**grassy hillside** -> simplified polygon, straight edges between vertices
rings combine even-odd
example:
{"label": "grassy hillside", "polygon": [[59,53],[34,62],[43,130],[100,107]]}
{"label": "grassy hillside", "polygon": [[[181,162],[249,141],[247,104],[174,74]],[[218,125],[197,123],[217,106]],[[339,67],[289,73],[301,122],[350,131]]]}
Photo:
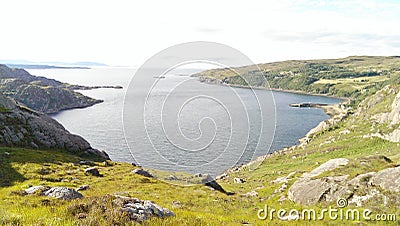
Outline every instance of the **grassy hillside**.
{"label": "grassy hillside", "polygon": [[354,56],[341,59],[311,60],[298,60],[286,61],[254,65],[230,69],[212,69],[194,75],[208,79],[219,81],[223,80],[229,84],[248,86],[264,87],[277,89],[303,91],[308,93],[323,94],[339,97],[346,97],[357,100],[364,98],[368,96],[382,88],[386,85],[400,82],[400,57],[360,56]]}
{"label": "grassy hillside", "polygon": [[[288,189],[303,173],[311,171],[326,161],[336,158],[349,158],[349,164],[324,173],[319,178],[333,176],[348,175],[353,178],[361,174],[400,166],[400,150],[399,143],[386,140],[386,136],[399,129],[399,123],[392,120],[394,103],[400,90],[398,82],[399,57],[351,57],[347,59],[311,61],[292,61],[260,65],[264,71],[286,72],[273,83],[278,87],[279,81],[289,81],[285,88],[324,93],[320,90],[316,91],[316,87],[330,85],[327,94],[338,95],[332,91],[337,90],[361,102],[358,109],[348,113],[343,119],[328,128],[313,135],[308,143],[277,152],[267,157],[258,167],[248,166],[230,172],[218,181],[227,191],[236,192],[229,196],[201,185],[183,186],[170,184],[131,173],[135,167],[127,163],[110,163],[106,164],[82,157],[78,157],[62,151],[38,150],[11,148],[0,148],[0,224],[21,225],[118,225],[126,224],[123,217],[110,210],[109,199],[107,195],[118,194],[150,200],[173,211],[177,216],[164,219],[153,218],[146,222],[149,225],[237,225],[250,224],[254,225],[283,224],[278,218],[261,220],[257,216],[258,211],[266,205],[270,208],[297,209],[314,208],[317,212],[328,206],[337,207],[334,202],[321,201],[314,205],[306,207],[295,203],[286,198]],[[361,208],[351,205],[345,208],[373,210],[372,218],[378,214],[397,214],[396,221],[372,222],[381,225],[400,225],[400,198],[398,193],[379,190],[383,196],[374,197],[365,202]],[[64,201],[42,196],[22,196],[20,191],[35,185],[78,187],[86,184],[90,186],[88,190],[82,191],[85,198],[72,201]],[[235,76],[223,70],[216,71],[210,70],[201,75],[218,79],[229,78],[229,82],[235,81]],[[331,221],[327,218],[312,223],[318,225],[333,225],[373,223],[341,220]],[[89,165],[80,163],[81,159],[89,162],[87,163],[98,168],[103,177],[88,176],[83,170]],[[310,67],[320,68],[315,65],[329,67],[317,76],[305,73],[299,68]],[[314,76],[318,79],[302,87],[298,81]],[[286,187],[272,181],[289,175]],[[291,221],[286,223],[297,225],[309,225],[309,221]],[[356,191],[355,195],[362,195],[367,191],[361,187]],[[87,218],[77,219],[79,211],[87,214]],[[235,177],[243,179],[245,183],[234,183]],[[392,84],[383,88],[386,83]],[[239,68],[244,71],[249,68]],[[368,70],[373,72],[366,74]]]}

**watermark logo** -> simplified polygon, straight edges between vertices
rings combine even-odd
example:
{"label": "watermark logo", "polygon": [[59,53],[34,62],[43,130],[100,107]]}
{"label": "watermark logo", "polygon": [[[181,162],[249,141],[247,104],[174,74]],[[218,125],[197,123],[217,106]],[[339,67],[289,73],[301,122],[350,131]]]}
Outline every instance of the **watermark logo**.
{"label": "watermark logo", "polygon": [[257,213],[258,219],[263,220],[272,220],[277,219],[283,221],[293,220],[316,221],[321,221],[325,220],[332,221],[338,220],[345,221],[396,221],[396,214],[374,214],[372,210],[368,209],[362,209],[348,208],[348,203],[346,199],[340,198],[336,202],[337,206],[335,207],[330,206],[327,208],[320,209],[318,210],[313,208],[297,209],[276,209],[268,207],[268,205],[264,205],[264,208],[259,209]]}
{"label": "watermark logo", "polygon": [[[136,162],[141,166],[165,171],[209,174],[211,179],[239,163],[247,162],[258,156],[267,154],[274,138],[275,126],[275,105],[271,90],[260,91],[251,89],[251,85],[255,84],[269,87],[265,78],[257,66],[250,69],[251,76],[241,74],[240,66],[255,64],[245,55],[232,47],[218,43],[210,42],[190,42],[173,46],[161,51],[150,58],[138,69],[131,80],[124,99],[123,120],[125,138],[131,153]],[[212,70],[208,72],[210,76],[203,76],[202,80],[215,85],[207,85],[198,81],[194,74],[203,70],[204,64],[209,68],[217,68],[224,69],[216,74]],[[240,80],[248,89],[232,88],[229,84],[230,79]],[[155,176],[163,180],[164,175]],[[256,82],[250,79],[258,78]]]}

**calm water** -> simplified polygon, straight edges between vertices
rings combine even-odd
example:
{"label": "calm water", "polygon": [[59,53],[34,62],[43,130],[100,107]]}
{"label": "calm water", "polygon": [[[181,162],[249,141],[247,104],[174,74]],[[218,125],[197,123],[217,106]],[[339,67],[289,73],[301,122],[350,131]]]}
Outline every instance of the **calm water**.
{"label": "calm water", "polygon": [[[253,101],[255,93],[248,89],[224,87],[199,83],[197,79],[184,76],[187,72],[172,73],[159,81],[151,91],[138,88],[133,92],[128,94],[127,103],[132,103],[132,110],[145,107],[144,122],[147,133],[142,133],[138,130],[130,130],[133,126],[125,128],[129,139],[124,138],[123,115],[124,96],[131,78],[135,74],[135,69],[123,68],[97,68],[88,70],[72,69],[28,70],[31,74],[53,78],[67,83],[85,85],[122,85],[125,89],[99,89],[79,92],[91,97],[104,100],[105,102],[88,108],[82,109],[67,110],[52,116],[70,131],[80,135],[89,141],[93,147],[107,152],[113,160],[131,162],[136,161],[146,166],[155,168],[175,170],[168,162],[181,166],[178,170],[213,174],[218,173],[232,166],[232,162],[239,164],[250,161],[254,157],[297,144],[299,138],[303,137],[309,130],[328,117],[321,109],[302,109],[288,107],[292,103],[308,102],[323,103],[339,103],[338,99],[316,96],[278,92],[272,92],[275,101],[276,111],[276,129],[274,134],[271,128],[275,123],[272,108],[262,110],[265,125],[267,129],[260,127],[260,114],[257,103]],[[257,90],[261,100],[269,106],[273,106],[273,100],[266,98],[268,91]],[[134,99],[149,94],[145,106]],[[136,118],[128,119],[125,114],[125,119],[134,126]],[[216,97],[220,102],[206,96]],[[146,143],[146,136],[151,142]],[[131,152],[128,147],[127,140],[130,145]],[[262,136],[258,133],[263,129]],[[166,162],[160,161],[161,156]],[[156,155],[151,150],[157,150]],[[208,166],[214,160],[219,160]]]}

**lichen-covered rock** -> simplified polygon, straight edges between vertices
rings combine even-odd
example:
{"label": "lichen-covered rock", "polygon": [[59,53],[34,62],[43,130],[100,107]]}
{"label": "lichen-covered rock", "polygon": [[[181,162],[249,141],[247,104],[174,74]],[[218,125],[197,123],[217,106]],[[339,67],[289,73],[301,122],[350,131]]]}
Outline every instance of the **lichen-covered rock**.
{"label": "lichen-covered rock", "polygon": [[128,197],[116,195],[115,194],[113,202],[115,208],[120,208],[121,211],[125,212],[132,221],[142,222],[153,217],[157,217],[162,218],[174,216],[176,215],[171,211],[158,205],[151,201],[147,200],[142,200],[135,198]]}
{"label": "lichen-covered rock", "polygon": [[[367,138],[376,137],[387,140],[393,142],[400,142],[400,128],[397,127],[400,122],[400,93],[398,87],[392,85],[388,85],[381,89],[375,94],[367,98],[359,104],[357,111],[355,114],[357,117],[361,117],[374,123],[382,124],[386,124],[389,130],[383,132],[379,131],[364,135],[363,138]],[[386,107],[376,107],[377,104],[385,100],[388,100],[388,98],[393,98],[391,105]],[[370,113],[373,108],[373,112],[378,112],[373,114]]]}
{"label": "lichen-covered rock", "polygon": [[[398,93],[395,97],[391,105],[391,111],[387,112],[380,113],[372,116],[371,118],[380,123],[384,123],[387,122],[394,125],[400,123],[400,93]],[[384,87],[387,88],[382,90],[376,95],[377,97],[375,98],[378,98],[383,95],[382,93],[392,88],[387,87],[389,88]]]}
{"label": "lichen-covered rock", "polygon": [[[353,178],[349,179],[349,175],[337,176],[327,176],[319,178],[315,178],[322,173],[335,169],[348,163],[348,159],[334,159],[328,161],[310,172],[311,173],[305,173],[288,189],[288,198],[296,203],[304,205],[314,205],[321,201],[325,201],[329,202],[338,200],[339,198],[344,199],[348,199],[348,202],[360,206],[365,202],[372,198],[383,196],[384,191],[395,193],[400,192],[400,167],[390,168],[385,169],[378,172],[370,172],[359,175]],[[391,160],[386,157],[381,155],[365,157],[362,161],[370,161],[373,159],[380,159],[386,162],[391,162]]]}
{"label": "lichen-covered rock", "polygon": [[345,158],[335,158],[337,159],[333,159],[329,160],[313,170],[311,172],[307,173],[304,174],[303,177],[314,177],[319,175],[327,171],[330,171],[337,168],[348,164],[349,160]]}
{"label": "lichen-covered rock", "polygon": [[400,192],[400,167],[394,167],[396,168],[391,168],[385,169],[374,174],[370,180],[370,184],[378,186],[385,190],[393,192]]}
{"label": "lichen-covered rock", "polygon": [[347,112],[342,112],[332,117],[327,120],[320,122],[317,126],[313,128],[308,132],[304,138],[299,139],[300,143],[303,145],[309,142],[310,140],[313,136],[321,131],[327,130],[328,128],[332,127],[342,121],[346,118],[348,117]]}
{"label": "lichen-covered rock", "polygon": [[348,181],[348,185],[354,187],[352,188],[356,189],[364,182],[369,181],[372,176],[375,175],[375,172],[369,172],[367,173],[361,174],[352,179]]}
{"label": "lichen-covered rock", "polygon": [[48,190],[44,192],[44,195],[49,197],[53,197],[59,199],[69,200],[83,198],[83,195],[77,191],[71,188],[65,187],[53,187]]}
{"label": "lichen-covered rock", "polygon": [[24,190],[25,194],[34,194],[40,192],[42,193],[48,190],[50,188],[48,187],[42,186],[38,185],[40,186],[33,186],[29,188]]}
{"label": "lichen-covered rock", "polygon": [[331,177],[315,179],[307,178],[301,178],[294,183],[290,188],[288,192],[288,198],[293,201],[300,204],[307,205],[313,205],[321,201],[334,201],[342,197],[347,197],[352,193],[345,186],[341,186],[340,182],[344,182],[348,175],[344,175],[346,176]]}

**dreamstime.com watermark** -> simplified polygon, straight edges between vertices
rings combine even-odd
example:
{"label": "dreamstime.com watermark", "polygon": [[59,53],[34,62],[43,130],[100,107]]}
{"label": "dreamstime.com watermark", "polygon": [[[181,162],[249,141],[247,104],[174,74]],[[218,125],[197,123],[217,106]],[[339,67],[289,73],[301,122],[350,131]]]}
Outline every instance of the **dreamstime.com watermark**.
{"label": "dreamstime.com watermark", "polygon": [[329,220],[333,221],[337,220],[350,221],[394,221],[398,220],[396,214],[382,213],[383,214],[374,213],[369,209],[364,209],[346,208],[348,204],[346,199],[339,198],[337,201],[337,207],[332,207],[330,206],[327,208],[316,210],[312,208],[297,210],[299,209],[278,209],[270,208],[266,205],[262,208],[257,211],[257,217],[261,220],[269,220],[278,219],[284,221],[293,220],[316,221]]}

